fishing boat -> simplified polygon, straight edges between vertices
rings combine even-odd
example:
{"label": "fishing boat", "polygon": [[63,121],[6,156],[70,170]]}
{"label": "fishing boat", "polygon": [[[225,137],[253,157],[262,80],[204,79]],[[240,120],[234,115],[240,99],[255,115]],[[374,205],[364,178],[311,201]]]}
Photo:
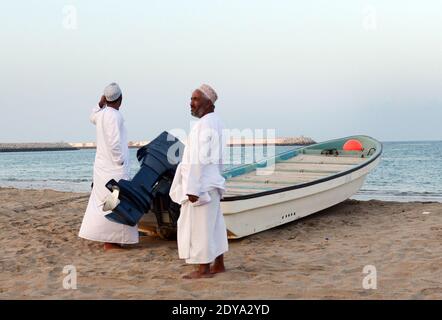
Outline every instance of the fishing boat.
{"label": "fishing boat", "polygon": [[[356,194],[363,184],[368,174],[379,164],[382,151],[382,144],[369,136],[358,135],[328,141],[290,150],[254,163],[232,168],[222,173],[226,179],[226,192],[220,203],[225,220],[229,239],[237,239],[270,229],[302,218],[337,204]],[[151,231],[156,229],[163,238],[170,238],[175,231],[173,220],[177,220],[172,217],[170,208],[162,211],[157,209],[154,214],[145,214],[139,224],[140,231]]]}

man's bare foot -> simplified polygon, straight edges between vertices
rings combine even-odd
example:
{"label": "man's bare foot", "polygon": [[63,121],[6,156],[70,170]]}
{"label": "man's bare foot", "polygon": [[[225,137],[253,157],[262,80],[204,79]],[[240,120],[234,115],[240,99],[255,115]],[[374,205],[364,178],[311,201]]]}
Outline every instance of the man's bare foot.
{"label": "man's bare foot", "polygon": [[215,275],[211,273],[201,273],[198,271],[194,271],[188,274],[183,276],[182,278],[185,279],[192,279],[207,278],[211,278]]}
{"label": "man's bare foot", "polygon": [[226,270],[224,266],[220,266],[215,264],[214,265],[210,267],[210,273],[212,273],[212,274],[225,272]]}
{"label": "man's bare foot", "polygon": [[106,251],[116,249],[121,249],[119,250],[123,249],[123,246],[119,244],[111,243],[104,243],[104,250]]}
{"label": "man's bare foot", "polygon": [[195,271],[183,276],[183,279],[191,279],[206,278],[210,278],[214,276],[214,275],[210,273],[210,264],[208,263],[206,264],[199,264],[198,268],[199,269]]}
{"label": "man's bare foot", "polygon": [[210,267],[210,272],[214,274],[215,273],[221,273],[226,271],[225,268],[224,263],[223,256],[222,254],[216,258],[214,262],[213,266]]}

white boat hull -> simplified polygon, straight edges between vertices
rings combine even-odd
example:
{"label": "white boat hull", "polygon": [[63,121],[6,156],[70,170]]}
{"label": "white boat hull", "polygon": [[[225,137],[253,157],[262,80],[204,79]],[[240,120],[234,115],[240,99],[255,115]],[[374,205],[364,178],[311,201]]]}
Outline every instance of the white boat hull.
{"label": "white boat hull", "polygon": [[226,201],[221,203],[229,236],[229,238],[239,238],[275,227],[307,216],[335,205],[347,199],[357,193],[363,184],[368,173],[380,162],[379,158],[361,169],[333,179],[306,187],[255,198],[233,201]]}

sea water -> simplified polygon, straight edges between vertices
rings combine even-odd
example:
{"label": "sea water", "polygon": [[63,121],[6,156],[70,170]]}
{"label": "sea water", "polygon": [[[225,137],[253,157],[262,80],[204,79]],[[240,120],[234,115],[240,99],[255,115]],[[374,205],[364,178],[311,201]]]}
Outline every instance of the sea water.
{"label": "sea water", "polygon": [[[380,165],[370,173],[360,191],[352,198],[362,200],[375,199],[397,201],[435,201],[442,202],[442,141],[422,141],[418,142],[384,142]],[[92,180],[95,152],[94,148],[74,151],[26,152],[0,153],[0,187],[12,187],[28,189],[52,189],[61,191],[84,192],[90,191]],[[232,147],[227,150],[225,157],[226,168],[252,161],[257,161],[271,155],[271,150],[263,150],[251,147]],[[131,165],[131,174],[132,176],[139,170],[139,164],[136,158],[136,149],[130,149]],[[276,146],[276,154],[297,147],[291,146]]]}

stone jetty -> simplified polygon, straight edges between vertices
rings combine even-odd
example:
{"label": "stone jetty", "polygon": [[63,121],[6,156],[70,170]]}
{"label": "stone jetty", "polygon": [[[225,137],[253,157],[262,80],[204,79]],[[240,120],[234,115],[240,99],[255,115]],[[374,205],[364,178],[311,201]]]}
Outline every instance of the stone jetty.
{"label": "stone jetty", "polygon": [[73,150],[77,150],[80,148],[75,147],[68,143],[60,142],[58,143],[0,143],[0,152],[15,152],[48,151],[58,151]]}

